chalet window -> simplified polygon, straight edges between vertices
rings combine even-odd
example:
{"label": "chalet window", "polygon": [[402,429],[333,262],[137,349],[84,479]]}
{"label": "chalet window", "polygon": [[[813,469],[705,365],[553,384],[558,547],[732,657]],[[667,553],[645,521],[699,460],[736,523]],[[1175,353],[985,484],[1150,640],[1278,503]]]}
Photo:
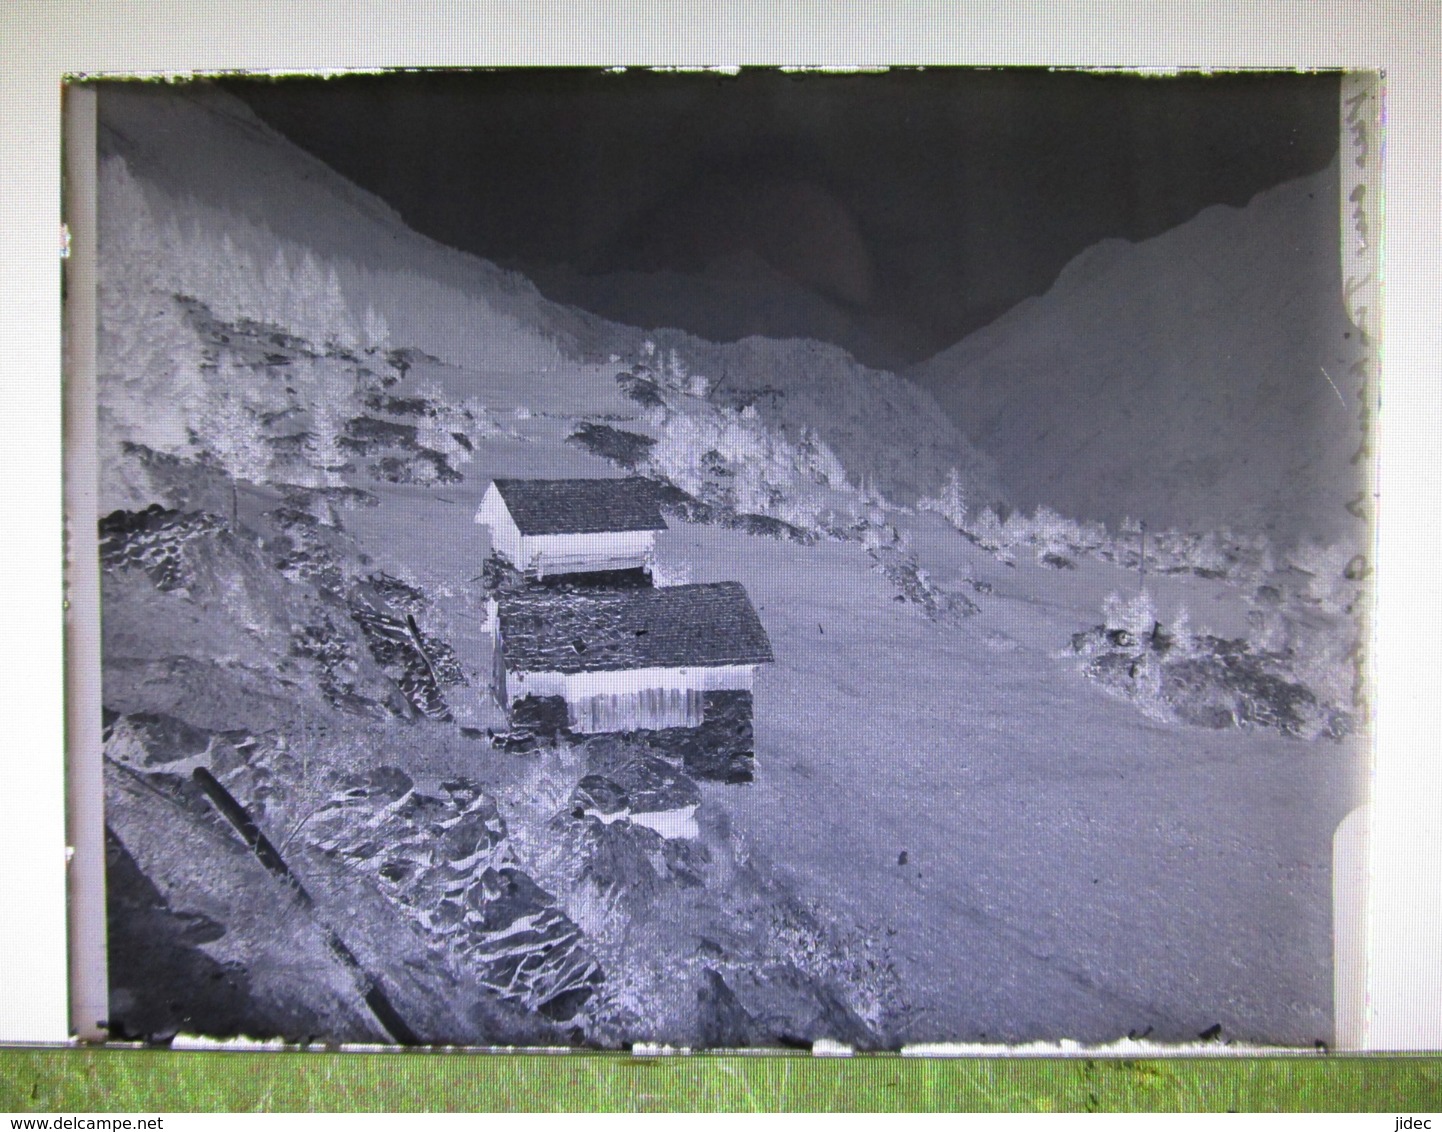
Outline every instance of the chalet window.
{"label": "chalet window", "polygon": [[654,688],[631,692],[609,693],[583,697],[570,703],[570,726],[573,731],[585,733],[635,730],[656,730],[673,727],[695,727],[703,721],[703,692],[694,689]]}

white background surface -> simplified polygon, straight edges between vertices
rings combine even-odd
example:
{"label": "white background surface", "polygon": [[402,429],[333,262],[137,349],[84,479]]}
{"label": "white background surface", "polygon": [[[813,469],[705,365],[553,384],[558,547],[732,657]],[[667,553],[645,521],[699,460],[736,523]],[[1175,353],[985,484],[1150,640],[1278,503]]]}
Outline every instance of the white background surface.
{"label": "white background surface", "polygon": [[1442,791],[1437,650],[1442,477],[1431,462],[1442,429],[1441,324],[1442,94],[1437,79],[1439,24],[1436,7],[1425,3],[988,3],[590,4],[293,2],[161,2],[53,3],[13,0],[0,10],[0,471],[5,644],[0,659],[0,1041],[57,1042],[67,1040],[64,860],[59,224],[61,84],[66,73],[526,64],[1032,64],[1122,67],[1380,67],[1386,71],[1386,263],[1377,668],[1378,708],[1367,1044],[1374,1049],[1442,1048]]}

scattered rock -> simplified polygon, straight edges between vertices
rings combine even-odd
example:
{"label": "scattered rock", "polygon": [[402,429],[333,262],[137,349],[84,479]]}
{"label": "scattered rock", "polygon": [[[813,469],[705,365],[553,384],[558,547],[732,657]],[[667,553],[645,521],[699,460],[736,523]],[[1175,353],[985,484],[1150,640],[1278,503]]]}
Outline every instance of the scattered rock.
{"label": "scattered rock", "polygon": [[374,392],[366,397],[364,403],[370,410],[394,416],[414,416],[419,417],[435,414],[436,404],[422,397],[399,397]]}
{"label": "scattered rock", "polygon": [[[389,366],[396,371],[401,379],[417,361],[438,365],[439,359],[415,347],[403,347],[387,351],[385,358]],[[395,384],[399,378],[392,377],[388,380],[383,377],[383,384],[390,386]]]}
{"label": "scattered rock", "polygon": [[339,560],[326,535],[322,524],[309,512],[286,507],[267,513],[278,532],[268,540],[266,548],[277,570],[291,581],[308,582],[329,593],[337,593],[344,587],[345,579]]}
{"label": "scattered rock", "polygon": [[654,438],[608,425],[585,421],[567,439],[567,443],[571,443],[612,462],[625,469],[634,470],[646,462],[656,442]]}
{"label": "scattered rock", "polygon": [[1072,651],[1089,658],[1083,672],[1108,688],[1144,704],[1154,704],[1184,723],[1207,728],[1264,727],[1295,737],[1314,738],[1320,735],[1338,739],[1349,732],[1352,722],[1349,713],[1323,706],[1313,692],[1291,675],[1291,655],[1255,650],[1244,640],[1201,635],[1192,639],[1184,652],[1159,623],[1140,639],[1126,629],[1097,626],[1072,636]]}
{"label": "scattered rock", "polygon": [[379,506],[379,496],[363,489],[347,486],[313,487],[288,487],[284,499],[289,506],[302,510],[313,510],[319,502],[346,509],[371,508]]}
{"label": "scattered rock", "polygon": [[376,679],[373,684],[363,684],[362,666],[356,654],[359,643],[353,630],[338,626],[327,611],[320,609],[313,621],[293,628],[290,655],[306,660],[316,666],[316,685],[328,702],[347,713],[375,718],[385,718],[389,713],[375,696],[382,691],[381,680]]}
{"label": "scattered rock", "polygon": [[463,481],[464,475],[452,467],[444,454],[426,447],[418,447],[408,458],[391,455],[380,457],[373,466],[372,474],[380,481],[396,484],[416,484],[455,483]]}
{"label": "scattered rock", "polygon": [[894,600],[919,606],[928,618],[941,624],[956,625],[979,611],[979,606],[962,593],[944,590],[934,584],[926,571],[920,567],[915,556],[896,547],[876,547],[868,551],[874,569],[881,573],[898,590]]}
{"label": "scattered rock", "polygon": [[419,447],[417,426],[363,416],[354,418],[347,422],[344,433],[338,441],[340,446],[362,455],[368,455],[379,449],[396,448],[406,451],[415,451]]}
{"label": "scattered rock", "polygon": [[722,526],[743,531],[749,534],[794,542],[803,545],[813,545],[817,540],[813,533],[774,517],[758,514],[730,514],[721,516],[720,522]]}
{"label": "scattered rock", "polygon": [[497,734],[494,738],[493,742],[496,749],[508,753],[530,753],[539,749],[542,745],[541,738],[529,731],[521,730]]}
{"label": "scattered rock", "polygon": [[363,593],[357,592],[350,601],[349,610],[351,618],[362,630],[371,655],[393,681],[410,707],[420,714],[437,721],[450,721],[452,717],[442,692],[442,686],[464,685],[468,683],[453,651],[441,639],[424,635],[410,615],[403,618],[367,604]]}
{"label": "scattered rock", "polygon": [[381,571],[370,573],[367,580],[387,603],[413,614],[422,612],[428,604],[425,594],[415,586]]}

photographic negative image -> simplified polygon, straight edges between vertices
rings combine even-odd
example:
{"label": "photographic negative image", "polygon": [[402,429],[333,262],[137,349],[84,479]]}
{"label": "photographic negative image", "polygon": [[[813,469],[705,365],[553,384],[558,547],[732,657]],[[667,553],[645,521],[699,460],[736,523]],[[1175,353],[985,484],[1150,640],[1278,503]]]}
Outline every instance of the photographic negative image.
{"label": "photographic negative image", "polygon": [[1368,248],[1347,99],[1374,100],[1369,76],[1298,73],[1170,76],[950,69],[840,73],[534,70],[85,84],[97,92],[96,406],[109,1035],[162,1044],[178,1035],[413,1045],[743,1048],[1145,1041],[1309,1047],[1333,1041],[1332,835],[1363,796],[1369,729],[1364,648],[1371,591],[1370,432],[1376,343],[1343,259]]}

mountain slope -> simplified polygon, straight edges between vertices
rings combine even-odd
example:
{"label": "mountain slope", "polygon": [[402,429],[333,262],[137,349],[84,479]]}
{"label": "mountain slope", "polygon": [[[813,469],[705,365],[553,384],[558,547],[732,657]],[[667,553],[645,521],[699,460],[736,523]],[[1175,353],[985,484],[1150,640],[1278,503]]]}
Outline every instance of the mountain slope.
{"label": "mountain slope", "polygon": [[715,261],[699,272],[627,270],[588,275],[563,267],[527,269],[527,274],[546,295],[615,321],[648,328],[681,327],[710,342],[729,343],[753,336],[814,339],[837,344],[868,366],[898,366],[925,356],[928,351],[916,347],[924,332],[912,327],[900,332],[893,323],[784,274],[753,253],[745,252]]}
{"label": "mountain slope", "polygon": [[1213,206],[1172,231],[1142,243],[1105,240],[1072,261],[1045,295],[1022,303],[991,325],[907,373],[936,397],[967,435],[997,461],[1004,485],[1019,506],[1046,504],[1069,514],[1114,522],[1128,515],[1159,526],[1208,527],[1227,525],[1293,538],[1337,539],[1360,527],[1343,508],[1361,486],[1349,459],[1359,443],[1355,381],[1346,377],[1356,344],[1342,306],[1337,251],[1337,171],[1335,166],[1260,194],[1243,209]]}
{"label": "mountain slope", "polygon": [[569,350],[597,351],[613,347],[614,328],[582,312],[544,299],[525,278],[418,234],[385,202],[362,190],[261,122],[242,101],[202,83],[175,87],[146,84],[109,84],[103,89],[100,104],[99,148],[102,156],[122,155],[133,174],[189,211],[198,203],[221,212],[228,228],[256,226],[285,242],[305,247],[321,260],[343,261],[367,272],[418,273],[431,281],[483,296],[488,306],[532,332],[543,332]]}
{"label": "mountain slope", "polygon": [[[907,503],[940,486],[953,466],[967,472],[968,487],[980,497],[992,491],[992,471],[925,392],[887,372],[860,366],[840,347],[807,340],[758,338],[718,345],[679,331],[644,331],[544,298],[526,278],[415,233],[387,204],[363,191],[265,125],[240,100],[199,83],[181,88],[121,84],[105,87],[100,107],[100,152],[107,159],[119,158],[146,200],[131,210],[152,214],[158,230],[138,240],[162,245],[159,258],[178,265],[162,287],[199,300],[218,312],[284,326],[313,339],[337,302],[315,317],[301,318],[332,272],[339,305],[348,307],[356,345],[382,346],[360,331],[377,316],[386,329],[383,346],[429,353],[452,365],[507,371],[557,371],[565,360],[638,359],[648,338],[711,381],[713,403],[732,408],[754,403],[769,427],[811,430],[840,456],[852,481],[865,477],[889,497]],[[134,219],[117,208],[113,191],[102,203],[101,237],[113,241]],[[137,398],[132,416],[150,417],[149,398]],[[721,306],[734,306],[735,294],[724,292]],[[122,256],[135,261],[140,249],[127,249]]]}
{"label": "mountain slope", "polygon": [[[168,108],[159,89],[103,99],[99,269],[102,613],[113,1033],[161,1042],[179,1026],[208,1033],[473,1045],[775,1047],[828,1039],[861,1048],[927,1041],[1187,1040],[1203,1033],[1305,1046],[1331,1033],[1330,833],[1358,796],[1360,738],[1304,741],[1221,711],[1219,644],[1253,703],[1301,695],[1260,664],[1286,651],[1330,701],[1354,690],[1340,561],[1329,579],[1213,556],[1147,574],[1147,600],[1124,604],[1139,579],[1120,539],[1067,558],[1045,552],[1065,526],[1044,515],[1027,530],[1037,554],[998,555],[934,513],[884,507],[877,496],[934,489],[951,466],[968,500],[987,471],[927,392],[819,342],[754,338],[726,346],[599,323],[628,361],[578,362],[559,326],[585,324],[485,263],[409,234],[385,211],[287,144],[186,91]],[[495,662],[485,609],[506,578],[475,515],[494,477],[605,476],[635,461],[708,499],[679,500],[657,543],[657,582],[741,582],[777,657],[755,675],[752,783],[694,782],[675,742],[515,731],[486,688]],[[1184,726],[1150,690],[1163,647],[1216,728]],[[663,793],[695,803],[694,825],[665,832],[640,820]]]}
{"label": "mountain slope", "polygon": [[777,339],[755,336],[717,345],[669,329],[652,335],[662,349],[676,349],[692,370],[710,379],[710,400],[722,406],[754,406],[762,421],[786,435],[812,429],[838,456],[852,483],[867,482],[876,486],[888,499],[908,506],[941,487],[953,467],[958,470],[970,498],[991,500],[997,494],[995,465],[971,444],[929,392],[888,371],[863,366],[837,345],[806,339]]}

